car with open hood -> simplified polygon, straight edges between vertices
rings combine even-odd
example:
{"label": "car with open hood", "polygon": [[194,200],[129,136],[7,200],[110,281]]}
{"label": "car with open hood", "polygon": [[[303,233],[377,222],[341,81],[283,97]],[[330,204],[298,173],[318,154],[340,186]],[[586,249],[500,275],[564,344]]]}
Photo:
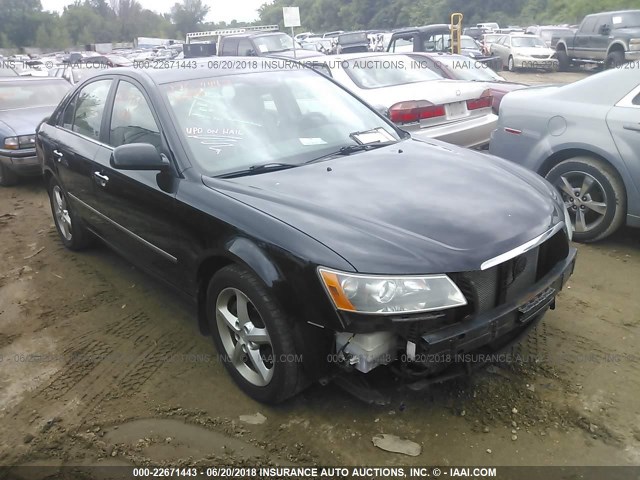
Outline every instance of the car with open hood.
{"label": "car with open hood", "polygon": [[394,365],[401,377],[411,382],[441,374],[445,367],[475,363],[468,355],[500,349],[515,342],[542,319],[573,271],[576,252],[570,245],[566,208],[553,187],[534,173],[502,159],[434,140],[415,139],[336,82],[310,68],[267,67],[247,69],[112,69],[82,82],[38,129],[37,150],[45,172],[54,221],[62,243],[72,250],[87,247],[96,236],[192,300],[198,311],[201,331],[212,336],[221,361],[237,384],[249,395],[262,402],[282,402],[315,381],[329,381],[339,375],[357,379],[371,370]]}

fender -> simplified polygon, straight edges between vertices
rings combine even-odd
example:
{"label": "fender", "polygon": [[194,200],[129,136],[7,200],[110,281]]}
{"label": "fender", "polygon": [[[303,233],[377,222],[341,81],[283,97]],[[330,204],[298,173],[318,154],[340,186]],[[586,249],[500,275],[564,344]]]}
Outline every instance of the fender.
{"label": "fender", "polygon": [[624,53],[628,51],[628,47],[624,42],[623,40],[617,40],[612,43],[609,46],[607,50],[607,55],[609,55],[613,49],[614,47],[619,46],[622,48],[623,52]]}
{"label": "fender", "polygon": [[255,272],[268,287],[272,288],[276,282],[283,279],[281,273],[263,250],[252,241],[244,237],[234,237],[226,244],[227,251],[247,265],[253,272]]}

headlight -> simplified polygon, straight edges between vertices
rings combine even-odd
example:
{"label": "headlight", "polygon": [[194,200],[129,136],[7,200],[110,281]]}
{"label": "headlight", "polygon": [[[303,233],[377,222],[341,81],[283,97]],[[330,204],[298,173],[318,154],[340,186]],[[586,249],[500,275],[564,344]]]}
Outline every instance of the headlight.
{"label": "headlight", "polygon": [[375,276],[346,273],[320,268],[318,272],[325,288],[337,309],[354,312],[374,314],[407,313],[422,312],[452,308],[466,305],[467,301],[462,293],[452,280],[446,275],[406,276]]}
{"label": "headlight", "polygon": [[571,218],[569,212],[567,208],[563,203],[565,229],[565,231],[570,242],[572,240],[573,232],[573,226]]}
{"label": "headlight", "polygon": [[14,150],[25,148],[33,148],[35,145],[35,133],[30,135],[26,135],[15,137],[8,137],[4,139],[4,148]]}

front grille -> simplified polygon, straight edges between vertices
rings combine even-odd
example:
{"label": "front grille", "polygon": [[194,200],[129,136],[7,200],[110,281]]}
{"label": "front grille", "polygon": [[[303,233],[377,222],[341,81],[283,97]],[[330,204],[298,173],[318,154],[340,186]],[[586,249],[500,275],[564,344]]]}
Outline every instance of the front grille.
{"label": "front grille", "polygon": [[561,230],[540,246],[499,265],[484,271],[475,271],[459,273],[451,276],[467,299],[474,314],[480,314],[513,300],[530,288],[539,280],[552,270],[555,265],[568,256],[569,246],[565,233]]}
{"label": "front grille", "polygon": [[549,55],[531,55],[532,58],[541,59],[548,59],[550,58]]}

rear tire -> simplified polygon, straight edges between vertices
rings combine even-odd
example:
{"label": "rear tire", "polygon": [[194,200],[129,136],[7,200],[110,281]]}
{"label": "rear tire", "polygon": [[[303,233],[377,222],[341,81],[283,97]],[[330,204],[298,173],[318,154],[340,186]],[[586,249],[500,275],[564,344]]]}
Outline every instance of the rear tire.
{"label": "rear tire", "polygon": [[295,395],[304,387],[301,361],[296,351],[290,322],[260,279],[247,269],[237,265],[230,265],[217,272],[210,281],[207,292],[206,314],[213,340],[219,353],[219,357],[236,384],[249,396],[260,402],[271,404],[279,403]]}
{"label": "rear tire", "polygon": [[624,53],[619,51],[611,51],[607,56],[605,62],[605,68],[607,69],[618,68],[624,64],[625,60]]}
{"label": "rear tire", "polygon": [[82,250],[88,247],[92,244],[93,238],[91,234],[84,225],[81,219],[72,208],[68,200],[68,197],[55,178],[51,178],[48,189],[51,207],[55,225],[61,240],[65,247],[75,251]]}
{"label": "rear tire", "polygon": [[570,68],[570,60],[565,50],[558,50],[556,56],[557,54],[558,64],[558,71],[563,72],[567,72]]}
{"label": "rear tire", "polygon": [[623,182],[615,170],[603,161],[595,158],[587,157],[574,157],[560,163],[548,172],[546,179],[556,187],[564,199],[570,214],[574,227],[573,239],[578,242],[593,242],[603,239],[616,231],[624,222],[626,214],[626,194]]}
{"label": "rear tire", "polygon": [[0,161],[0,186],[6,187],[13,186],[17,184],[19,179],[17,174],[4,165]]}

